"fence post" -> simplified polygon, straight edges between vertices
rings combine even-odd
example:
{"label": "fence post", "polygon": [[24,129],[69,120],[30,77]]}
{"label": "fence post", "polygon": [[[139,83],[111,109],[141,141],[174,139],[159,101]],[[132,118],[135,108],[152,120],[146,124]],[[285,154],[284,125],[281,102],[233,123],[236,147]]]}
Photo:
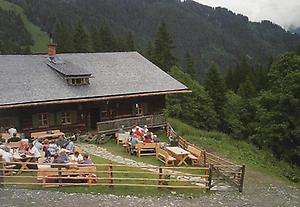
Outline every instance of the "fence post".
{"label": "fence post", "polygon": [[[2,169],[0,171],[0,176],[4,176],[5,175],[4,164],[3,160],[2,159],[2,155],[0,155],[0,166]],[[2,177],[0,177],[0,188],[5,186],[4,185],[4,183],[3,185],[4,181],[4,178]]]}
{"label": "fence post", "polygon": [[243,190],[244,179],[245,173],[245,164],[243,164],[242,167],[241,178],[240,179],[239,192],[242,192]]}
{"label": "fence post", "polygon": [[62,174],[62,168],[60,165],[58,169],[59,183],[59,187],[62,187],[62,178],[61,180]]}
{"label": "fence post", "polygon": [[213,165],[211,164],[209,165],[208,174],[208,189],[206,190],[210,190],[212,186],[212,171]]}
{"label": "fence post", "polygon": [[203,153],[203,164],[205,168],[207,164],[207,159],[206,150],[204,150]]}
{"label": "fence post", "polygon": [[[162,180],[161,182],[163,170],[161,166],[159,166],[159,178],[158,185],[162,185]],[[159,188],[161,188],[160,186]]]}
{"label": "fence post", "polygon": [[[109,183],[112,184],[113,184],[113,178],[112,180],[113,176],[113,171],[112,173],[113,169],[112,163],[109,163],[108,169]],[[111,187],[113,187],[113,185],[108,185]]]}

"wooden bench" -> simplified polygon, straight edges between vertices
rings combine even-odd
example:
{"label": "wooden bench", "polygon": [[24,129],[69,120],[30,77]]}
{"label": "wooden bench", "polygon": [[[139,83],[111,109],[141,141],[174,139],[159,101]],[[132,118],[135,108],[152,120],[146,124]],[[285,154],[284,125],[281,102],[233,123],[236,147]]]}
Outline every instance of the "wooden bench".
{"label": "wooden bench", "polygon": [[34,139],[38,139],[42,140],[47,139],[53,139],[58,137],[62,135],[63,135],[65,134],[59,131],[61,130],[51,130],[51,133],[48,133],[48,131],[32,132],[30,136]]}
{"label": "wooden bench", "polygon": [[168,152],[164,150],[159,147],[157,147],[156,152],[156,159],[157,159],[161,161],[166,165],[170,164],[174,165],[176,160],[177,159],[168,154]]}
{"label": "wooden bench", "polygon": [[116,143],[119,144],[124,144],[128,139],[130,135],[130,134],[131,133],[127,132],[123,134],[121,133],[116,133]]}
{"label": "wooden bench", "polygon": [[138,157],[146,155],[156,155],[156,149],[158,145],[159,147],[159,144],[157,143],[137,143],[135,146],[135,147],[137,154]]}
{"label": "wooden bench", "polygon": [[61,175],[59,168],[51,168],[51,165],[38,165],[37,179],[40,180],[42,180],[43,184],[45,184],[49,181],[54,179],[50,179],[50,178],[57,177],[58,180],[60,176],[65,177],[78,176],[82,177],[83,180],[87,180],[87,182],[91,183],[93,180],[94,176],[96,172],[96,166],[89,166],[74,168],[62,168],[61,171]]}
{"label": "wooden bench", "polygon": [[191,161],[192,162],[192,166],[194,166],[196,164],[200,165],[199,162],[200,164],[201,154],[202,156],[202,151],[194,147],[195,146],[188,145],[187,148],[187,152],[188,150],[191,154],[188,155],[188,157]]}

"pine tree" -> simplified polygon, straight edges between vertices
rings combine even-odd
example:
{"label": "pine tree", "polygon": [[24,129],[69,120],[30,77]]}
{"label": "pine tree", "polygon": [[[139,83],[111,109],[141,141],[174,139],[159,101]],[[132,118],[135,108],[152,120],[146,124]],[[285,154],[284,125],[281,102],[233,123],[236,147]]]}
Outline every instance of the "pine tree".
{"label": "pine tree", "polygon": [[101,40],[100,35],[98,29],[94,26],[92,26],[90,30],[90,34],[91,44],[92,50],[95,52],[101,52]]}
{"label": "pine tree", "polygon": [[90,46],[90,40],[88,35],[83,27],[82,23],[79,20],[75,28],[73,39],[73,43],[74,51],[77,52],[89,52],[91,51]]}
{"label": "pine tree", "polygon": [[226,102],[226,95],[225,97],[226,90],[225,83],[220,73],[217,65],[216,64],[212,64],[206,74],[205,84],[205,88],[212,99],[214,103],[214,108],[217,114],[220,121],[219,128],[219,130],[224,131],[224,124],[225,126],[224,119],[224,106]]}
{"label": "pine tree", "polygon": [[247,99],[252,98],[256,95],[256,91],[254,86],[252,82],[252,80],[251,82],[249,76],[247,76],[246,81],[240,84],[240,86],[238,90],[238,96],[239,94],[242,98]]}
{"label": "pine tree", "polygon": [[112,52],[117,50],[116,44],[116,40],[109,26],[105,24],[104,23],[101,27],[99,32],[101,40],[101,52]]}
{"label": "pine tree", "polygon": [[58,23],[56,26],[54,37],[55,41],[57,44],[57,52],[60,53],[66,53],[73,52],[73,46],[72,37],[71,35],[73,32],[71,28],[68,28],[63,24]]}
{"label": "pine tree", "polygon": [[185,68],[187,73],[194,79],[196,79],[196,72],[194,62],[191,54],[190,51],[187,51],[185,55]]}
{"label": "pine tree", "polygon": [[166,71],[169,71],[172,66],[176,64],[176,59],[174,55],[172,53],[173,46],[173,42],[169,33],[168,33],[166,25],[164,21],[162,21],[159,26],[158,31],[155,38],[154,45],[154,63],[162,69]]}
{"label": "pine tree", "polygon": [[126,51],[135,51],[136,49],[135,50],[135,45],[133,36],[131,32],[130,31],[126,37]]}
{"label": "pine tree", "polygon": [[154,50],[153,43],[150,41],[149,40],[145,53],[145,57],[149,60],[153,62],[154,62],[154,57],[155,59],[154,54]]}

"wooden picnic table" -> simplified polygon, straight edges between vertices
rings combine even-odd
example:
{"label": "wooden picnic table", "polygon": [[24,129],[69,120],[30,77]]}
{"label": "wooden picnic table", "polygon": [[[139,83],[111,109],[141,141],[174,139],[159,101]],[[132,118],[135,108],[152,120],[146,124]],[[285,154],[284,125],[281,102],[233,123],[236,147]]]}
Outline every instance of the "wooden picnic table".
{"label": "wooden picnic table", "polygon": [[175,157],[178,161],[179,159],[179,163],[176,165],[179,166],[183,164],[188,165],[186,161],[184,161],[188,158],[189,152],[179,147],[166,147],[166,150],[170,152],[174,158]]}
{"label": "wooden picnic table", "polygon": [[[7,140],[13,137],[14,136],[8,133],[1,133],[2,137],[2,138]],[[22,134],[18,133],[17,132],[16,137],[20,137],[20,135]]]}
{"label": "wooden picnic table", "polygon": [[13,159],[15,162],[19,162],[21,163],[21,167],[18,172],[17,174],[19,175],[20,174],[25,170],[29,169],[27,165],[27,162],[31,162],[33,160],[34,156],[28,155],[24,156],[26,157],[22,157],[19,155],[13,155]]}
{"label": "wooden picnic table", "polygon": [[50,140],[53,139],[60,137],[58,136],[62,136],[66,135],[62,132],[58,132],[50,134],[44,133],[46,134],[40,134],[33,137],[35,139],[41,140],[50,139]]}

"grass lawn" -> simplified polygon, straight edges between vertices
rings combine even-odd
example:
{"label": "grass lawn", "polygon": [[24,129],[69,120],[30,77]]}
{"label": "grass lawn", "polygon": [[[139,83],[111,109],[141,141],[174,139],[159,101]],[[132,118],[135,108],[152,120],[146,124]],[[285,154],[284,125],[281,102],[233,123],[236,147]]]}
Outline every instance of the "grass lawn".
{"label": "grass lawn", "polygon": [[40,27],[37,26],[32,23],[27,17],[24,13],[24,9],[17,5],[4,0],[0,0],[0,7],[5,10],[12,10],[19,14],[23,22],[26,29],[32,36],[33,42],[34,40],[34,44],[35,45],[31,46],[31,52],[34,53],[46,53],[47,51],[48,36],[45,32],[41,31]]}
{"label": "grass lawn", "polygon": [[255,146],[244,141],[233,139],[227,135],[222,133],[216,132],[209,132],[202,130],[197,129],[190,126],[176,119],[169,118],[168,120],[176,132],[184,138],[195,144],[199,146],[207,149],[211,151],[220,156],[233,161],[239,164],[244,164],[258,170],[273,176],[279,176],[287,180],[286,177],[294,178],[299,180],[300,172],[299,168],[293,168],[287,163],[283,161],[279,161],[272,156],[272,154],[266,151],[257,149]]}
{"label": "grass lawn", "polygon": [[[92,187],[85,186],[67,187],[53,188],[55,187],[49,188],[36,187],[30,186],[31,187],[22,186],[22,188],[34,189],[39,190],[45,190],[58,191],[70,193],[86,193],[105,194],[124,195],[147,196],[160,196],[174,194],[175,191],[177,195],[180,194],[183,196],[199,196],[204,194],[205,190],[201,189],[161,189],[154,187],[140,187],[118,186],[111,187],[105,186],[90,186]],[[148,172],[147,170],[130,168],[124,167],[113,168],[113,171],[126,171],[130,172],[137,171],[144,173],[142,174],[128,174],[114,173],[113,177],[124,178],[145,178],[144,180],[140,181],[114,181],[114,183],[127,183],[150,184],[157,184],[157,181],[146,181],[147,178],[158,178],[158,175],[150,175],[142,172]],[[37,182],[36,178],[17,178],[17,176],[13,176],[12,178],[6,178],[5,181],[8,182]],[[95,164],[105,164],[110,163],[110,161],[96,156],[90,156]],[[97,166],[97,170],[101,171],[108,170],[108,166]],[[24,172],[20,175],[27,176],[35,176],[35,173]],[[107,177],[104,173],[100,172],[96,174],[98,178]],[[97,183],[105,183],[109,181],[103,180],[98,180]],[[168,185],[182,185],[179,183],[171,183]],[[119,164],[113,162],[111,164]],[[187,185],[192,185],[190,184],[184,184]]]}

